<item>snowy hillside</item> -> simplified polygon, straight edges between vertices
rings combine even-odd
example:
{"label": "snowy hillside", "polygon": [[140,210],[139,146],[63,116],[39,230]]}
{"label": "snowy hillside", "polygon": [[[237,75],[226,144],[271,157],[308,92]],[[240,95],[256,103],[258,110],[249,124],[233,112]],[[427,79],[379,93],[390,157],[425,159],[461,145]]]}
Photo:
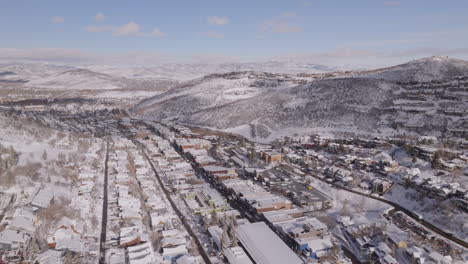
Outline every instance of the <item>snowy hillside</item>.
{"label": "snowy hillside", "polygon": [[137,67],[123,67],[100,65],[86,66],[82,67],[94,71],[132,79],[166,79],[184,81],[200,78],[207,75],[215,73],[219,74],[240,71],[250,71],[291,74],[305,73],[309,74],[333,72],[339,70],[338,68],[315,64],[302,62],[286,61],[268,61],[266,62],[238,63],[204,64],[202,63],[184,64],[166,64],[157,66]]}
{"label": "snowy hillside", "polygon": [[244,73],[216,74],[185,83],[179,87],[144,101],[132,108],[134,113],[149,118],[160,120],[176,120],[185,123],[239,133],[254,138],[266,140],[281,135],[313,131],[388,134],[425,131],[425,133],[458,133],[463,127],[464,120],[463,113],[467,112],[468,62],[436,57],[432,57],[389,68],[358,73],[344,74],[340,76],[319,75],[309,79],[301,79],[293,75],[284,75]]}
{"label": "snowy hillside", "polygon": [[0,100],[11,101],[24,99],[82,98],[112,100],[124,107],[146,98],[156,95],[173,87],[177,82],[169,80],[151,79],[143,79],[127,78],[76,67],[71,67],[57,66],[46,64],[0,64]]}
{"label": "snowy hillside", "polygon": [[0,80],[9,80],[13,81],[18,80],[25,80],[23,81],[35,80],[43,78],[48,78],[65,71],[73,69],[69,67],[58,66],[45,64],[0,64]]}
{"label": "snowy hillside", "polygon": [[429,57],[388,68],[377,70],[362,74],[361,76],[371,78],[382,79],[390,81],[398,82],[421,81],[439,80],[443,78],[449,78],[459,76],[468,76],[468,62],[461,60],[444,57]]}
{"label": "snowy hillside", "polygon": [[27,86],[32,87],[42,88],[61,89],[76,89],[80,90],[87,89],[114,89],[122,87],[121,82],[119,79],[109,75],[90,71],[81,69],[73,69],[50,76],[42,78],[37,78],[32,80],[27,83]]}
{"label": "snowy hillside", "polygon": [[133,109],[136,112],[146,112],[157,113],[157,118],[161,119],[170,118],[186,117],[199,111],[218,108],[236,102],[258,97],[276,91],[283,90],[297,85],[304,80],[297,78],[293,78],[288,75],[278,75],[248,72],[235,72],[224,74],[214,74],[209,76],[184,83],[176,88],[144,101]]}

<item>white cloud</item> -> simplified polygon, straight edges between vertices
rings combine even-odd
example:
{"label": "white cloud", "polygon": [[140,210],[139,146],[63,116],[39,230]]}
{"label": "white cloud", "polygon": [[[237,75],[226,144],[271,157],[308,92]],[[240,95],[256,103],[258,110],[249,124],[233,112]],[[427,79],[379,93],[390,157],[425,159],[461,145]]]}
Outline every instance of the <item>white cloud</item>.
{"label": "white cloud", "polygon": [[308,0],[301,0],[301,5],[304,7],[308,7],[312,5],[312,2]]}
{"label": "white cloud", "polygon": [[55,16],[51,18],[51,22],[55,24],[63,23],[65,20],[63,17],[57,16]]}
{"label": "white cloud", "polygon": [[202,32],[199,34],[205,37],[219,39],[223,39],[224,37],[225,36],[221,33],[214,31],[209,31],[205,32]]}
{"label": "white cloud", "polygon": [[82,29],[88,32],[101,32],[112,31],[116,28],[112,26],[87,26]]}
{"label": "white cloud", "polygon": [[152,32],[149,33],[149,36],[161,37],[166,35],[165,34],[164,32],[160,32],[162,31],[158,28],[154,28]]}
{"label": "white cloud", "polygon": [[86,31],[95,33],[104,32],[111,32],[113,36],[120,37],[131,36],[146,37],[144,36],[162,37],[166,35],[159,28],[155,28],[150,32],[142,32],[140,29],[140,25],[134,22],[130,22],[121,26],[87,26],[82,29]]}
{"label": "white cloud", "polygon": [[103,13],[100,12],[98,13],[94,16],[94,20],[97,21],[103,21],[107,19],[107,15],[106,17]]}
{"label": "white cloud", "polygon": [[229,18],[225,16],[221,17],[215,16],[210,16],[212,17],[208,17],[208,23],[213,25],[217,25],[221,26],[229,23]]}
{"label": "white cloud", "polygon": [[302,31],[301,27],[294,24],[292,24],[290,20],[296,16],[296,14],[292,12],[286,12],[281,15],[268,20],[266,20],[260,25],[259,30],[262,33],[293,33]]}
{"label": "white cloud", "polygon": [[130,22],[114,29],[112,33],[113,36],[137,36],[140,31],[140,27],[137,23],[133,22]]}

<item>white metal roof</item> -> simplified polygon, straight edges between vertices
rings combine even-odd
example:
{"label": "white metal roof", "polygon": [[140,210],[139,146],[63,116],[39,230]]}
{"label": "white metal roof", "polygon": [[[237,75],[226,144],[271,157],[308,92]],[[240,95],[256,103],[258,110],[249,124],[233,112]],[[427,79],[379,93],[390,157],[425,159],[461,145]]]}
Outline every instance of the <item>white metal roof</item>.
{"label": "white metal roof", "polygon": [[258,222],[256,223],[250,223],[239,226],[236,230],[236,233],[239,238],[239,240],[257,264],[282,264],[286,263],[291,264],[299,264],[303,263],[301,259],[263,222]]}

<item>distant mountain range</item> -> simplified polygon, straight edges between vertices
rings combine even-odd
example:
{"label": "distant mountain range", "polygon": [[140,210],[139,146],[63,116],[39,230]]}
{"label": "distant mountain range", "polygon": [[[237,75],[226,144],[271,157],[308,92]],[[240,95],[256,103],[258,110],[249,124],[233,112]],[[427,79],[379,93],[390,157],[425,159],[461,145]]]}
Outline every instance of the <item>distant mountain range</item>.
{"label": "distant mountain range", "polygon": [[[0,87],[13,91],[27,90],[28,96],[105,98],[116,99],[124,105],[131,104],[145,98],[130,109],[134,115],[157,120],[167,120],[238,133],[262,141],[269,141],[279,136],[314,132],[327,133],[346,133],[388,135],[406,133],[416,133],[467,137],[468,85],[468,62],[444,57],[430,57],[387,68],[362,71],[346,71],[331,67],[295,61],[274,61],[254,63],[194,64],[169,64],[151,67],[88,66],[84,67],[57,66],[46,64],[0,64]],[[22,97],[8,93],[6,100]],[[34,88],[46,92],[34,93]]]}
{"label": "distant mountain range", "polygon": [[225,73],[241,71],[250,71],[289,74],[308,73],[306,74],[319,73],[325,73],[337,71],[342,69],[318,64],[293,61],[267,61],[265,62],[237,63],[215,63],[217,64],[207,63],[179,64],[165,64],[157,66],[133,67],[121,67],[101,65],[87,66],[85,68],[98,72],[134,79],[165,79],[183,81],[199,78],[214,73]]}
{"label": "distant mountain range", "polygon": [[441,57],[431,57],[392,67],[370,71],[320,74],[277,74],[246,71],[211,75],[183,83],[173,89],[143,101],[131,109],[135,115],[160,120],[170,120],[239,133],[260,140],[271,140],[281,135],[299,134],[313,131],[322,132],[390,135],[400,133],[415,133],[462,136],[467,129],[468,93],[468,62]]}

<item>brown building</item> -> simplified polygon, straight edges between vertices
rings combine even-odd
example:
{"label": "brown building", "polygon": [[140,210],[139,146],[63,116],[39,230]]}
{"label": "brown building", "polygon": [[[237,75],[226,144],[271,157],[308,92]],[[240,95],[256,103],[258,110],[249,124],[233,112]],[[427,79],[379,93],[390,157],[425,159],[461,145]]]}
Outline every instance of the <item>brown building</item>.
{"label": "brown building", "polygon": [[272,150],[264,150],[260,152],[260,156],[264,161],[269,163],[274,162],[278,162],[282,161],[282,154],[274,151]]}

